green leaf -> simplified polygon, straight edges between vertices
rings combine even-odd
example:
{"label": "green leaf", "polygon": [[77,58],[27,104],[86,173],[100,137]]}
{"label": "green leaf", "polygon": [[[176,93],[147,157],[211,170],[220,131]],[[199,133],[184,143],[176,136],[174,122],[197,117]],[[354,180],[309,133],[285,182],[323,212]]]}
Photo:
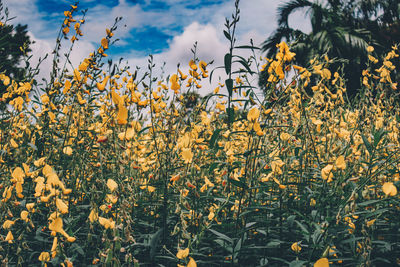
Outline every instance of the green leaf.
{"label": "green leaf", "polygon": [[230,243],[231,244],[233,244],[233,240],[224,234],[221,233],[212,229],[209,229],[209,231],[210,231],[221,239],[222,239]]}
{"label": "green leaf", "polygon": [[225,53],[224,59],[224,63],[226,74],[229,74],[231,72],[232,58],[231,54],[227,53],[226,55]]}
{"label": "green leaf", "polygon": [[225,80],[225,83],[230,97],[231,95],[232,97],[233,85],[233,80],[229,78],[230,79]]}
{"label": "green leaf", "polygon": [[105,263],[109,266],[109,265],[111,262],[113,255],[113,251],[114,250],[110,249],[107,256]]}
{"label": "green leaf", "polygon": [[232,123],[234,120],[234,114],[235,116],[234,109],[232,108],[227,108],[228,119],[229,123]]}
{"label": "green leaf", "polygon": [[161,236],[163,229],[159,229],[157,232],[152,235],[150,242],[150,258],[153,259],[155,255],[156,250],[158,242]]}
{"label": "green leaf", "polygon": [[238,187],[241,188],[247,189],[248,187],[244,182],[232,179],[229,179],[229,182]]}
{"label": "green leaf", "polygon": [[225,30],[223,32],[226,38],[230,41],[231,41],[231,37],[229,33]]}
{"label": "green leaf", "polygon": [[220,133],[222,130],[223,129],[219,129],[215,130],[212,136],[209,141],[209,146],[211,149],[214,148],[216,142],[219,137]]}
{"label": "green leaf", "polygon": [[308,239],[309,232],[308,230],[303,224],[296,220],[293,221],[300,227],[300,228],[305,236],[307,236],[307,241]]}
{"label": "green leaf", "polygon": [[380,129],[379,131],[374,132],[373,137],[374,135],[374,147],[376,148],[379,143],[384,135],[386,134],[386,131],[384,129]]}
{"label": "green leaf", "polygon": [[245,45],[243,46],[236,46],[233,48],[238,49],[254,49],[258,50],[261,48],[254,46]]}
{"label": "green leaf", "polygon": [[361,136],[366,147],[366,148],[370,154],[372,154],[373,148],[371,144],[365,136],[365,135],[362,134]]}
{"label": "green leaf", "polygon": [[247,62],[243,60],[238,60],[240,61],[234,61],[240,63],[247,71],[248,73],[253,74],[255,73],[250,69],[250,68]]}

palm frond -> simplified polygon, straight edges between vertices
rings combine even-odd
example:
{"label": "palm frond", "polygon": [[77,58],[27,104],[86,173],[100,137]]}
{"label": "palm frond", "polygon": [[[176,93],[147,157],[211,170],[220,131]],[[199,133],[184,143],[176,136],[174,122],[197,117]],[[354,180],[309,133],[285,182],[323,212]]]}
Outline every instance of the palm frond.
{"label": "palm frond", "polygon": [[288,20],[290,15],[297,10],[300,9],[307,7],[312,7],[313,3],[307,0],[293,0],[278,7],[278,25],[281,27],[288,27]]}

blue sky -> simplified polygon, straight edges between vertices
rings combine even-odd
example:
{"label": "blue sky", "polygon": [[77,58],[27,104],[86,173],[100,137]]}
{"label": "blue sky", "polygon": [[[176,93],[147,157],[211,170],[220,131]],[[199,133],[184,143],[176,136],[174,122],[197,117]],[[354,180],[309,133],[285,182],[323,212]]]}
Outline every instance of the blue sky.
{"label": "blue sky", "polygon": [[[228,44],[223,35],[225,17],[230,17],[234,9],[234,0],[139,0],[81,0],[78,5],[80,10],[87,9],[86,22],[82,28],[84,35],[77,44],[72,55],[72,63],[77,64],[91,52],[98,47],[101,38],[105,36],[105,29],[113,24],[115,18],[119,16],[123,17],[115,36],[121,40],[107,52],[113,58],[123,57],[131,65],[146,66],[148,54],[153,54],[158,65],[167,62],[167,71],[175,69],[178,62],[184,65],[193,57],[190,50],[193,46],[194,42],[198,41],[198,58],[208,61],[215,60],[216,66],[223,63],[223,55],[227,52]],[[3,0],[4,5],[8,6],[11,16],[15,16],[14,23],[28,24],[28,29],[32,38],[36,43],[33,47],[33,60],[37,60],[45,54],[50,52],[54,46],[57,33],[63,20],[63,11],[69,9],[69,5],[76,1],[62,0]],[[278,6],[287,1],[279,0],[240,0],[241,18],[237,30],[237,36],[238,44],[249,44],[250,37],[258,45],[270,35],[276,27],[276,10]],[[305,19],[303,14],[295,14],[291,21],[293,27],[307,30],[309,26]],[[43,68],[50,68],[50,62],[44,62]]]}

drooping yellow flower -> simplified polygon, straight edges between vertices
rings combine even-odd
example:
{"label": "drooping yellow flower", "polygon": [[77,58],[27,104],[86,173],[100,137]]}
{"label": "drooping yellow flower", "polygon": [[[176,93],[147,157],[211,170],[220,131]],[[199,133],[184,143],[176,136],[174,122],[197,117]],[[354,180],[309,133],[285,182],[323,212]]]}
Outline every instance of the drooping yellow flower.
{"label": "drooping yellow flower", "polygon": [[52,221],[49,226],[49,228],[52,232],[53,231],[61,233],[61,232],[65,230],[61,229],[63,228],[63,223],[61,218],[59,217],[58,217],[53,220]]}
{"label": "drooping yellow flower", "polygon": [[12,233],[13,232],[9,231],[5,239],[5,241],[7,241],[9,243],[13,243],[14,238]]}
{"label": "drooping yellow flower", "polygon": [[264,133],[261,128],[260,124],[256,121],[257,122],[254,122],[253,126],[253,130],[255,131],[258,136],[263,136],[264,134]]}
{"label": "drooping yellow flower", "polygon": [[193,155],[193,151],[192,153],[191,148],[182,148],[182,152],[181,155],[185,163],[187,164],[192,162]]}
{"label": "drooping yellow flower", "polygon": [[101,44],[104,49],[105,50],[109,48],[109,43],[107,39],[106,38],[102,38],[101,43]]}
{"label": "drooping yellow flower", "polygon": [[189,65],[190,68],[195,71],[197,70],[197,67],[194,61],[192,60],[190,60]]}
{"label": "drooping yellow flower", "polygon": [[107,193],[106,198],[107,201],[113,203],[111,204],[116,204],[117,200],[118,202],[118,197],[112,194],[108,194]]}
{"label": "drooping yellow flower", "polygon": [[12,225],[14,225],[15,221],[7,220],[6,219],[2,226],[4,228],[2,229],[7,229],[11,228]]}
{"label": "drooping yellow flower", "polygon": [[336,168],[344,170],[346,168],[346,164],[345,159],[343,155],[340,156],[336,159],[335,164]]}
{"label": "drooping yellow flower", "polygon": [[118,184],[112,179],[108,179],[107,182],[107,186],[111,192],[113,192],[118,188]]}
{"label": "drooping yellow flower", "polygon": [[299,243],[297,242],[296,242],[292,244],[291,247],[292,251],[297,252],[295,253],[299,253],[301,250],[302,249]]}
{"label": "drooping yellow flower", "polygon": [[17,169],[16,167],[12,173],[12,177],[11,181],[15,183],[23,183],[24,181],[25,173],[23,169],[19,167],[17,167]]}
{"label": "drooping yellow flower", "polygon": [[38,260],[42,262],[46,262],[50,261],[50,256],[49,252],[42,252],[39,256]]}
{"label": "drooping yellow flower", "polygon": [[66,80],[64,85],[63,94],[67,94],[69,91],[72,85],[70,81],[68,80]]}
{"label": "drooping yellow flower", "polygon": [[376,219],[372,219],[372,220],[367,221],[366,225],[368,226],[366,227],[369,227],[373,225],[375,223]]}
{"label": "drooping yellow flower", "polygon": [[259,117],[260,116],[260,112],[258,108],[256,107],[252,107],[254,108],[250,109],[247,115],[247,119],[252,122],[256,121]]}
{"label": "drooping yellow flower", "polygon": [[81,76],[80,73],[78,69],[74,69],[73,74],[74,72],[74,79],[78,82],[82,81],[81,80]]}
{"label": "drooping yellow flower", "polygon": [[34,207],[35,203],[28,203],[27,202],[26,207],[29,212],[34,212]]}
{"label": "drooping yellow flower", "polygon": [[96,83],[96,86],[99,91],[104,91],[106,85],[110,77],[111,76],[106,76],[102,82],[100,83]]}
{"label": "drooping yellow flower", "polygon": [[397,193],[397,189],[395,185],[391,182],[385,182],[382,186],[382,191],[384,192],[386,196],[395,196]]}
{"label": "drooping yellow flower", "polygon": [[97,211],[94,209],[92,209],[89,215],[89,219],[91,223],[92,223],[98,220],[99,217]]}
{"label": "drooping yellow flower", "polygon": [[114,229],[115,227],[115,221],[111,220],[113,219],[108,219],[103,217],[99,217],[98,219],[100,224],[104,227],[106,228],[104,229]]}
{"label": "drooping yellow flower", "polygon": [[291,136],[289,136],[291,135],[285,132],[283,132],[280,134],[280,138],[282,141],[286,141],[289,140]]}
{"label": "drooping yellow flower", "polygon": [[123,125],[127,124],[128,113],[128,109],[123,105],[119,105],[118,109],[117,118],[117,123],[121,125]]}
{"label": "drooping yellow flower", "polygon": [[173,74],[170,78],[171,86],[171,90],[173,90],[177,95],[178,91],[179,93],[180,85],[178,81],[178,76],[175,74]]}
{"label": "drooping yellow flower", "polygon": [[16,143],[14,139],[10,139],[10,141],[11,147],[16,148],[18,148],[18,144]]}
{"label": "drooping yellow flower", "polygon": [[57,249],[58,242],[58,238],[56,237],[54,237],[51,249],[51,257],[53,258],[55,257],[57,253],[56,249]]}
{"label": "drooping yellow flower", "polygon": [[43,157],[39,159],[34,161],[34,165],[37,167],[41,167],[44,163],[46,159],[46,157]]}
{"label": "drooping yellow flower", "polygon": [[20,218],[26,222],[30,221],[29,220],[28,216],[29,214],[29,212],[27,211],[22,211],[20,215]]}
{"label": "drooping yellow flower", "polygon": [[156,187],[152,186],[147,186],[147,190],[151,193],[155,191],[156,189]]}
{"label": "drooping yellow flower", "polygon": [[189,257],[190,260],[189,261],[187,267],[197,267],[197,263],[195,261],[192,257]]}
{"label": "drooping yellow flower", "polygon": [[63,214],[69,213],[68,212],[68,205],[62,200],[58,198],[56,200],[56,205],[58,210]]}
{"label": "drooping yellow flower", "polygon": [[181,70],[179,69],[178,68],[179,75],[180,73],[181,80],[185,80],[187,77],[187,75],[183,74]]}
{"label": "drooping yellow flower", "polygon": [[63,235],[67,240],[69,242],[73,242],[77,239],[74,237],[72,237],[67,234],[63,228],[63,223],[62,218],[58,217],[54,218],[53,216],[49,216],[51,221],[49,225],[49,229],[54,232],[53,233],[52,235],[55,236],[55,233],[59,233]]}
{"label": "drooping yellow flower", "polygon": [[313,266],[316,267],[329,267],[329,262],[327,258],[322,258],[320,259],[316,262],[315,262]]}
{"label": "drooping yellow flower", "polygon": [[176,256],[178,259],[182,259],[186,258],[189,254],[189,248],[185,248],[187,249],[179,249],[176,255]]}
{"label": "drooping yellow flower", "polygon": [[327,180],[329,182],[331,181],[333,177],[333,173],[332,172],[333,166],[332,164],[328,164],[328,165],[324,167],[321,171],[321,175],[322,179]]}
{"label": "drooping yellow flower", "polygon": [[63,153],[69,156],[72,155],[73,151],[71,147],[69,146],[63,148]]}

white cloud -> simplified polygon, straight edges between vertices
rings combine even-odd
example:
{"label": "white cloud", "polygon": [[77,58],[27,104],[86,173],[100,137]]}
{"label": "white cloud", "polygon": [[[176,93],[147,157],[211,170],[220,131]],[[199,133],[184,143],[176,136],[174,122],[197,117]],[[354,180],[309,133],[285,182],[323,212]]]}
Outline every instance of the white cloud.
{"label": "white cloud", "polygon": [[[207,69],[211,70],[215,67],[223,64],[223,55],[228,52],[228,44],[219,38],[218,30],[211,24],[202,25],[197,22],[194,22],[185,28],[182,34],[175,36],[169,43],[168,49],[164,52],[154,55],[155,64],[158,68],[162,66],[164,62],[166,63],[164,71],[165,71],[166,75],[176,72],[178,63],[180,63],[180,68],[182,71],[187,73],[189,68],[188,65],[189,61],[194,58],[191,50],[196,41],[197,43],[197,57],[201,60],[208,62],[214,60],[214,64]],[[216,85],[217,77],[220,73],[217,72],[212,85],[203,84],[203,88],[201,88],[200,93],[204,95],[213,90]],[[130,65],[147,66],[147,57],[140,58],[132,58],[128,59]],[[155,71],[159,74],[160,70],[159,69]]]}
{"label": "white cloud", "polygon": [[[187,63],[193,56],[190,50],[195,42],[198,41],[197,49],[199,59],[206,61],[216,60],[211,68],[223,65],[223,55],[228,52],[228,42],[223,35],[225,17],[231,18],[231,14],[234,10],[234,1],[225,1],[218,5],[203,5],[194,1],[191,8],[185,7],[188,1],[176,0],[165,0],[171,8],[164,10],[145,10],[138,4],[132,4],[124,0],[119,0],[118,5],[110,7],[92,0],[83,0],[94,4],[87,13],[86,22],[82,28],[84,35],[77,43],[71,56],[72,63],[75,67],[96,48],[101,38],[105,36],[105,28],[110,27],[116,17],[122,16],[123,20],[119,24],[115,37],[121,39],[116,46],[128,45],[127,40],[132,29],[143,27],[155,27],[165,33],[175,35],[168,43],[168,47],[160,53],[154,55],[157,65],[161,66],[163,62],[167,63],[165,70],[167,74],[175,72],[177,63],[181,63],[182,69],[187,69]],[[62,15],[62,10],[57,14],[46,14],[39,12],[36,5],[38,0],[4,0],[5,6],[9,7],[11,16],[17,16],[13,23],[28,24],[31,38],[37,42],[32,47],[33,63],[46,54],[51,52],[55,44],[56,34],[61,21],[57,22]],[[240,5],[240,20],[237,26],[237,45],[248,45],[251,38],[255,45],[260,45],[276,27],[276,18],[277,6],[285,2],[278,0],[241,0]],[[303,14],[295,13],[290,23],[297,28],[309,30],[309,23],[303,18]],[[137,58],[121,53],[113,56],[116,58],[121,56],[129,60],[130,65],[137,65],[146,68],[147,64],[147,57]],[[42,64],[42,73],[41,77],[45,77],[44,73],[49,73],[51,66],[51,58]],[[249,51],[237,51],[245,57],[249,55]],[[181,26],[185,27],[181,33],[176,32]],[[67,49],[69,41],[66,42],[62,49]],[[204,93],[209,89],[203,88]],[[218,73],[224,75],[223,71]]]}

